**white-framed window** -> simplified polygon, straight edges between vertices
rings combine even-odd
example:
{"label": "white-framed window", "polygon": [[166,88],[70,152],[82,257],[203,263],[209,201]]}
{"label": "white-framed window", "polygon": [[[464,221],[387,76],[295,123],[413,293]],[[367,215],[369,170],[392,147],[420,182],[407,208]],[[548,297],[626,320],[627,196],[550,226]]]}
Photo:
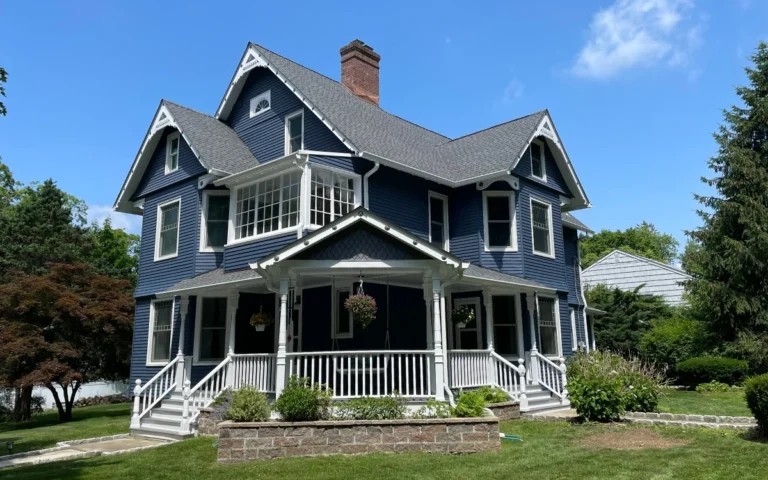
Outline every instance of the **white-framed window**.
{"label": "white-framed window", "polygon": [[449,220],[448,197],[444,195],[430,191],[428,194],[429,206],[429,241],[434,245],[444,250],[449,251]]}
{"label": "white-framed window", "polygon": [[539,140],[533,140],[530,145],[529,153],[531,164],[531,172],[533,177],[541,180],[546,181],[547,177],[546,172],[546,156],[545,152],[546,150],[543,142]]}
{"label": "white-framed window", "polygon": [[299,222],[300,209],[301,171],[294,170],[290,172],[271,177],[243,187],[238,188],[231,200],[234,212],[233,231],[230,241],[236,241],[257,237],[261,235],[278,233],[295,229]]}
{"label": "white-framed window", "polygon": [[313,227],[321,227],[350,212],[359,205],[360,191],[360,177],[346,172],[342,173],[337,171],[319,167],[313,165],[311,169],[310,189],[309,224]]}
{"label": "white-framed window", "polygon": [[493,324],[493,332],[494,350],[502,356],[511,357],[517,357],[521,355],[518,346],[518,337],[517,328],[518,328],[516,303],[518,298],[513,295],[493,295],[492,300]]}
{"label": "white-framed window", "polygon": [[199,364],[211,363],[218,364],[226,355],[226,327],[227,305],[228,301],[227,297],[198,297],[195,326],[195,362]]}
{"label": "white-framed window", "polygon": [[455,331],[455,341],[457,349],[482,349],[482,323],[480,301],[480,297],[472,297],[468,298],[458,298],[453,301],[453,308],[457,308],[460,306],[465,305],[474,311],[474,321],[463,326],[454,325]]}
{"label": "white-framed window", "polygon": [[569,314],[571,325],[571,341],[572,351],[577,351],[578,347],[578,337],[576,329],[576,312],[573,307],[569,307]]}
{"label": "white-framed window", "polygon": [[351,287],[339,287],[334,290],[333,297],[333,323],[332,338],[337,339],[348,339],[353,338],[353,319],[351,313],[345,308],[344,303],[350,295]]}
{"label": "white-framed window", "polygon": [[483,191],[483,206],[485,251],[517,251],[517,235],[515,201],[515,193],[511,191]]}
{"label": "white-framed window", "polygon": [[177,257],[179,244],[180,218],[181,199],[177,198],[158,205],[157,210],[156,235],[155,242],[155,261],[163,260]]}
{"label": "white-framed window", "polygon": [[165,174],[169,174],[178,170],[179,166],[180,136],[178,132],[173,132],[167,136],[166,153]]}
{"label": "white-framed window", "polygon": [[551,258],[555,258],[553,234],[552,213],[552,207],[549,203],[531,198],[530,204],[532,239],[532,249],[534,254],[544,256]]}
{"label": "white-framed window", "polygon": [[304,148],[303,142],[304,138],[304,121],[303,110],[301,110],[285,117],[285,154],[287,155]]}
{"label": "white-framed window", "polygon": [[200,240],[200,252],[211,252],[222,251],[224,246],[227,242],[229,222],[230,196],[229,191],[223,190],[205,190],[203,194],[202,202]]}
{"label": "white-framed window", "polygon": [[265,112],[271,109],[271,90],[267,90],[267,91],[254,97],[250,101],[250,119]]}
{"label": "white-framed window", "polygon": [[151,366],[159,366],[164,365],[171,359],[171,347],[173,324],[174,300],[153,300],[150,304],[150,316],[147,355],[146,365]]}
{"label": "white-framed window", "polygon": [[539,331],[540,343],[539,351],[546,356],[560,357],[560,346],[559,323],[558,300],[555,298],[538,296]]}

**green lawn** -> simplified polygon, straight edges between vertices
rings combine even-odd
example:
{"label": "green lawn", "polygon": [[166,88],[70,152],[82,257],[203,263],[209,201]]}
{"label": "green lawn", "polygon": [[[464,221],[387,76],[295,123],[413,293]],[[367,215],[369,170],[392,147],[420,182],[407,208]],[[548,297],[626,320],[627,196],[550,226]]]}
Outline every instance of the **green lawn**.
{"label": "green lawn", "polygon": [[752,416],[751,411],[747,408],[743,390],[728,392],[700,393],[693,391],[665,389],[659,404],[659,412],[686,414],[717,415],[722,416]]}
{"label": "green lawn", "polygon": [[212,438],[199,438],[151,450],[109,457],[97,457],[0,471],[0,479],[37,479],[60,478],[97,479],[186,479],[261,478],[322,479],[350,478],[369,479],[423,479],[472,478],[480,480],[495,479],[579,479],[602,478],[641,479],[655,478],[664,479],[768,479],[768,444],[749,440],[744,432],[656,427],[652,430],[666,438],[683,439],[691,443],[667,449],[621,450],[581,446],[577,442],[585,437],[613,430],[643,433],[638,426],[571,425],[563,422],[517,421],[503,424],[502,431],[522,435],[523,443],[504,443],[502,452],[461,456],[417,454],[285,459],[230,466],[218,466]]}
{"label": "green lawn", "polygon": [[58,423],[58,414],[56,410],[50,410],[34,416],[31,422],[18,424],[10,423],[0,423],[0,455],[7,454],[6,444],[10,439],[14,441],[13,453],[17,453],[56,446],[56,442],[124,433],[128,433],[131,406],[128,402],[123,404],[103,405],[73,409],[73,421],[62,423]]}

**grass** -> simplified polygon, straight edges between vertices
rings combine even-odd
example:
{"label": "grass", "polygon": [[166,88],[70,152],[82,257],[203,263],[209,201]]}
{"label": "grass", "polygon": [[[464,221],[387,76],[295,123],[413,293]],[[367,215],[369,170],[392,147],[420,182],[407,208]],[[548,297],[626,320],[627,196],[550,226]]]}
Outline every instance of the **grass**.
{"label": "grass", "polygon": [[57,410],[48,410],[41,414],[33,416],[32,421],[25,423],[0,423],[0,454],[7,454],[6,443],[10,440],[14,441],[13,454],[55,446],[56,442],[124,433],[128,433],[131,406],[128,402],[123,404],[103,405],[73,409],[73,420],[65,423],[59,423]]}
{"label": "grass", "polygon": [[724,416],[752,416],[751,410],[747,407],[743,389],[727,392],[700,393],[693,391],[669,389],[665,389],[659,404],[659,412],[686,414],[715,415]]}
{"label": "grass", "polygon": [[668,449],[620,450],[581,446],[577,442],[585,437],[611,430],[634,431],[644,427],[621,425],[572,425],[562,422],[518,421],[501,424],[503,432],[522,435],[524,442],[504,443],[501,452],[460,456],[419,454],[377,455],[366,456],[282,459],[229,466],[217,466],[213,438],[198,438],[147,451],[108,457],[98,457],[0,471],[0,480],[63,478],[120,480],[141,478],[168,479],[276,478],[311,479],[357,478],[362,479],[435,479],[454,478],[505,479],[510,478],[539,480],[543,478],[573,479],[608,478],[635,479],[673,479],[768,478],[768,444],[751,440],[743,433],[734,431],[653,427],[664,437],[687,440],[689,444]]}

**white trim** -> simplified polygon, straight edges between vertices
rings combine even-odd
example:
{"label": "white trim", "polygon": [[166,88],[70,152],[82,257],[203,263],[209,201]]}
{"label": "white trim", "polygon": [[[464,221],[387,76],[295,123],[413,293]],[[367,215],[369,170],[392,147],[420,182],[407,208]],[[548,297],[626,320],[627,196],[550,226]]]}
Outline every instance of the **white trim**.
{"label": "white trim", "polygon": [[[146,360],[145,366],[165,366],[174,356],[172,349],[175,314],[176,301],[174,296],[170,299],[154,299],[150,301],[149,323],[149,327],[147,339]],[[171,319],[170,324],[171,326],[168,350],[169,352],[169,359],[165,361],[152,361],[152,344],[154,336],[155,312],[155,303],[164,303],[169,301],[171,302]]]}
{"label": "white trim", "polygon": [[[500,355],[507,359],[516,359],[525,354],[523,349],[521,349],[520,342],[520,333],[522,320],[518,313],[519,292],[509,293],[511,292],[496,292],[491,289],[488,294],[483,298],[486,309],[486,315],[488,311],[488,307],[485,303],[485,298],[490,298],[491,306],[490,326],[493,330],[493,340],[494,351]],[[512,323],[502,323],[497,325],[495,318],[498,310],[492,304],[494,297],[512,297],[514,304],[514,308],[512,312]],[[498,343],[496,340],[500,337],[496,335],[495,329],[497,326],[509,328],[510,327],[514,328],[514,337],[509,339],[518,353],[514,355],[498,353]]]}
{"label": "white trim", "polygon": [[[284,152],[286,156],[303,150],[304,146],[305,133],[304,120],[304,111],[305,110],[301,109],[294,112],[290,113],[285,116],[285,135]],[[290,151],[290,144],[291,138],[289,129],[289,125],[290,121],[299,116],[301,116],[301,146],[298,150],[294,151]]]}
{"label": "white trim", "polygon": [[569,306],[569,315],[571,326],[571,341],[572,351],[578,351],[578,337],[576,329],[576,309]]}
{"label": "white trim", "polygon": [[[482,196],[483,219],[484,237],[484,250],[487,252],[514,252],[518,250],[517,230],[516,199],[515,191],[483,191]],[[510,237],[511,245],[503,247],[493,246],[489,245],[488,213],[487,208],[487,197],[508,197],[510,209],[510,221],[511,235]]]}
{"label": "white trim", "polygon": [[[546,158],[546,148],[544,142],[538,139],[534,139],[528,147],[529,158],[532,178],[547,183]],[[533,164],[532,145],[535,144],[540,147],[541,157],[541,169],[543,174],[542,176],[538,176],[534,173]]]}
{"label": "white trim", "polygon": [[483,349],[482,320],[482,306],[481,297],[476,296],[474,297],[464,297],[453,299],[454,304],[452,309],[462,305],[475,305],[475,328],[460,328],[456,325],[453,324],[453,321],[451,317],[451,324],[453,328],[456,345],[455,349],[467,349],[461,346],[461,332],[476,330],[477,345],[477,349]]}
{"label": "white trim", "polygon": [[556,342],[557,354],[544,355],[549,358],[557,358],[561,357],[563,352],[561,330],[560,318],[559,297],[556,295],[536,294],[536,312],[538,312],[538,320],[536,323],[538,331],[538,349],[544,356],[541,339],[541,317],[539,305],[539,299],[542,298],[554,301],[553,307],[554,319],[556,330]]}
{"label": "white trim", "polygon": [[450,245],[449,234],[450,230],[449,225],[449,201],[448,196],[429,190],[428,193],[428,239],[431,244],[432,242],[432,222],[431,201],[433,197],[443,202],[443,217],[442,221],[443,233],[443,244],[440,248],[446,251],[450,251]]}
{"label": "white trim", "polygon": [[[271,89],[254,97],[250,100],[249,109],[249,117],[252,118],[262,114],[270,110],[272,105],[271,98]],[[267,100],[268,103],[267,107],[255,113],[256,106],[263,100]]]}
{"label": "white trim", "polygon": [[[351,211],[361,206],[362,186],[362,177],[357,173],[313,162],[308,162],[307,195],[305,199],[301,203],[301,207],[305,209],[306,213],[306,221],[304,225],[306,229],[311,230],[322,228],[324,225],[315,224],[311,223],[312,214],[311,209],[312,185],[312,174],[313,170],[324,170],[329,172],[333,175],[339,175],[353,179],[354,197],[354,203]],[[335,207],[335,202],[331,201],[331,223],[342,216],[337,217],[333,210]],[[332,176],[331,189],[335,189],[335,182]],[[331,195],[333,199],[333,191]]]}
{"label": "white trim", "polygon": [[[193,359],[193,365],[218,365],[227,356],[227,344],[229,337],[230,322],[229,319],[229,297],[226,295],[212,295],[208,296],[198,295],[196,297],[195,324],[194,338]],[[202,322],[202,306],[204,298],[211,299],[226,299],[224,335],[225,345],[222,358],[216,359],[200,360],[200,341]]]}
{"label": "white trim", "polygon": [[[156,226],[155,235],[154,258],[155,262],[174,258],[178,257],[180,246],[180,236],[182,212],[181,209],[181,197],[176,197],[176,198],[157,204]],[[160,238],[162,223],[162,209],[167,206],[168,206],[174,203],[178,203],[177,226],[176,251],[174,254],[162,256],[160,254]]]}
{"label": "white trim", "polygon": [[[297,226],[289,227],[284,229],[276,230],[261,234],[234,240],[235,239],[230,240],[226,243],[225,248],[227,247],[241,245],[263,240],[269,238],[288,234],[297,232]],[[232,205],[230,202],[230,206]]]}
{"label": "white trim", "polygon": [[337,328],[337,321],[340,308],[344,308],[343,304],[339,306],[338,297],[339,292],[347,292],[351,297],[354,287],[347,286],[337,287],[332,288],[332,312],[331,339],[350,339],[354,338],[354,330],[353,319],[351,313],[347,311],[347,316],[349,324],[349,332],[340,334],[336,332]]}
{"label": "white trim", "polygon": [[484,181],[480,181],[476,183],[476,188],[479,192],[485,190],[498,181],[503,181],[509,184],[511,188],[517,191],[520,187],[519,183],[519,179],[517,176],[509,174],[505,174],[495,178],[491,178]]}
{"label": "white trim", "polygon": [[[165,152],[166,156],[165,165],[165,175],[178,171],[180,162],[181,141],[179,132],[177,131],[169,134],[166,138],[166,148]],[[175,139],[177,143],[176,156],[176,166],[174,169],[172,166],[172,143]]]}
{"label": "white trim", "polygon": [[[553,217],[553,208],[551,203],[532,196],[529,199],[529,212],[531,233],[532,249],[532,254],[539,256],[552,259],[556,259],[555,252],[554,238]],[[548,207],[548,217],[549,239],[549,243],[550,253],[548,254],[544,252],[537,251],[535,247],[534,237],[533,216],[533,203],[535,202]]]}
{"label": "white trim", "polygon": [[[199,252],[223,252],[224,247],[211,247],[207,246],[207,229],[209,198],[211,196],[230,196],[230,190],[204,190],[202,195],[201,210],[201,222],[199,238]],[[229,214],[227,221],[227,238],[228,240],[229,228],[229,220],[231,216]],[[225,242],[226,245],[229,242]]]}
{"label": "white trim", "polygon": [[525,324],[522,313],[521,292],[519,291],[514,293],[515,299],[515,309],[516,321],[519,327],[520,328],[516,328],[519,357],[517,358],[525,358],[524,332]]}

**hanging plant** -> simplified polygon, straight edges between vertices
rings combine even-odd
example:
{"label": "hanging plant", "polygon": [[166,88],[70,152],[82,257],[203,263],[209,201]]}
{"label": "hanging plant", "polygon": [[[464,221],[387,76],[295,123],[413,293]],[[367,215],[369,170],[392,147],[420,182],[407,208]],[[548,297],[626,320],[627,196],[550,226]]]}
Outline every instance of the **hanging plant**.
{"label": "hanging plant", "polygon": [[463,328],[470,324],[473,324],[475,321],[475,313],[473,309],[466,305],[462,305],[453,310],[451,318],[453,323],[460,328]]}
{"label": "hanging plant", "polygon": [[357,321],[363,328],[367,328],[370,323],[374,320],[377,309],[376,301],[373,297],[360,293],[348,297],[344,304],[345,308],[351,313],[355,321]]}
{"label": "hanging plant", "polygon": [[273,324],[274,320],[271,315],[260,310],[260,312],[256,313],[251,316],[249,321],[250,325],[254,327],[256,331],[260,332],[264,331],[266,327]]}

